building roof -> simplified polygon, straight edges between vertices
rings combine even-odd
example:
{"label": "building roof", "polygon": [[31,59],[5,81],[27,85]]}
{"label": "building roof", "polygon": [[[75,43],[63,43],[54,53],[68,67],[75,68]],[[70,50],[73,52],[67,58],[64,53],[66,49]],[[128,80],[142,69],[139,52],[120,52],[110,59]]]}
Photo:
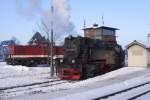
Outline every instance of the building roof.
{"label": "building roof", "polygon": [[126,47],[127,49],[131,47],[133,45],[139,45],[147,49],[148,48],[150,48],[150,42],[144,41],[134,40],[134,41],[127,45]]}
{"label": "building roof", "polygon": [[30,44],[39,43],[48,43],[48,40],[38,32],[36,32],[29,41],[28,43]]}
{"label": "building roof", "polygon": [[110,27],[104,26],[99,27],[103,29],[114,30],[120,30],[117,28]]}
{"label": "building roof", "polygon": [[12,40],[4,40],[6,41],[2,41],[0,44],[2,46],[14,45],[16,43]]}
{"label": "building roof", "polygon": [[94,29],[101,29],[114,30],[120,30],[117,28],[110,27],[104,26],[99,26],[101,27],[97,26],[92,26],[94,27],[85,28],[82,30]]}

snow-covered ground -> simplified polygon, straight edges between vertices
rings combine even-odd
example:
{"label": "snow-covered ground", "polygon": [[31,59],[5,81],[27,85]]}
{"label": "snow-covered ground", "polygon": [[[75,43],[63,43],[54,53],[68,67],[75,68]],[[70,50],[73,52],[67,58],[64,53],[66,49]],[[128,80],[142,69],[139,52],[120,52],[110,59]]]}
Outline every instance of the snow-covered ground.
{"label": "snow-covered ground", "polygon": [[[144,82],[150,81],[150,69],[143,68],[129,67],[124,67],[124,68],[114,71],[110,72],[106,74],[85,80],[84,81],[72,82],[65,81],[61,84],[39,88],[38,86],[34,91],[41,91],[39,92],[33,92],[29,91],[24,94],[19,94],[19,92],[17,92],[14,97],[14,95],[6,97],[4,92],[3,98],[10,100],[50,100],[54,99],[59,100],[90,100],[97,97],[101,96],[105,94],[109,94],[109,93],[130,87],[140,84]],[[50,78],[50,68],[46,67],[34,67],[16,66],[7,65],[4,63],[0,62],[0,88],[15,86],[39,82],[43,82],[51,80],[55,80]],[[145,98],[149,97],[148,93],[145,97]],[[143,99],[144,97],[140,97]]]}
{"label": "snow-covered ground", "polygon": [[49,80],[49,79],[50,73],[49,75],[50,70],[49,69],[51,68],[45,67],[31,67],[31,68],[23,66],[16,66],[6,65],[6,63],[5,62],[1,62],[0,65],[0,88],[9,87],[14,86],[21,85],[29,83],[39,82]]}

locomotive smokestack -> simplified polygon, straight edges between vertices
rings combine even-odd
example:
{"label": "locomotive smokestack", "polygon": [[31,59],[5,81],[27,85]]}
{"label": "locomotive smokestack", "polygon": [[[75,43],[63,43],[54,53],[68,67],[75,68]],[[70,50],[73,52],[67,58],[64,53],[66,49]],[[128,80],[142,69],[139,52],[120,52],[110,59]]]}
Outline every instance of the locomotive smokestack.
{"label": "locomotive smokestack", "polygon": [[98,27],[98,24],[95,23],[94,25],[93,23],[93,27]]}

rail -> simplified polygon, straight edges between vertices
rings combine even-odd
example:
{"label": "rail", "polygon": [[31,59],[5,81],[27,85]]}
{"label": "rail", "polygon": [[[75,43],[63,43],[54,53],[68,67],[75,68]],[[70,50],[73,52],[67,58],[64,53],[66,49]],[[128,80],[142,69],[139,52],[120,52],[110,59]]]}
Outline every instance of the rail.
{"label": "rail", "polygon": [[22,94],[26,94],[35,93],[33,94],[38,93],[43,93],[42,89],[46,88],[50,86],[50,87],[55,85],[55,86],[60,84],[67,83],[69,82],[67,81],[57,80],[54,80],[50,81],[40,82],[29,84],[17,86],[8,87],[2,88],[0,90],[0,98],[6,98],[16,96]]}
{"label": "rail", "polygon": [[[122,90],[109,94],[99,97],[92,99],[95,100],[106,99],[115,95],[125,92],[129,91],[136,88],[141,87],[145,85],[150,84],[150,82],[148,82],[135,86],[131,87],[127,89]],[[132,100],[137,98],[150,92],[150,90],[149,90],[145,92],[132,97],[127,100]]]}

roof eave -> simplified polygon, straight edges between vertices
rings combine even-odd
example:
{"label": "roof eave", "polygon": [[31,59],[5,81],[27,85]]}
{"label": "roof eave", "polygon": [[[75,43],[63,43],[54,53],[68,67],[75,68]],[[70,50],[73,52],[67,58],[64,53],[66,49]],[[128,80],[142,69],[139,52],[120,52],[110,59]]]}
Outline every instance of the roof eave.
{"label": "roof eave", "polygon": [[140,46],[146,49],[148,48],[150,48],[141,43],[135,40],[134,41],[126,46],[125,46],[128,50],[132,45],[136,45],[135,44]]}

